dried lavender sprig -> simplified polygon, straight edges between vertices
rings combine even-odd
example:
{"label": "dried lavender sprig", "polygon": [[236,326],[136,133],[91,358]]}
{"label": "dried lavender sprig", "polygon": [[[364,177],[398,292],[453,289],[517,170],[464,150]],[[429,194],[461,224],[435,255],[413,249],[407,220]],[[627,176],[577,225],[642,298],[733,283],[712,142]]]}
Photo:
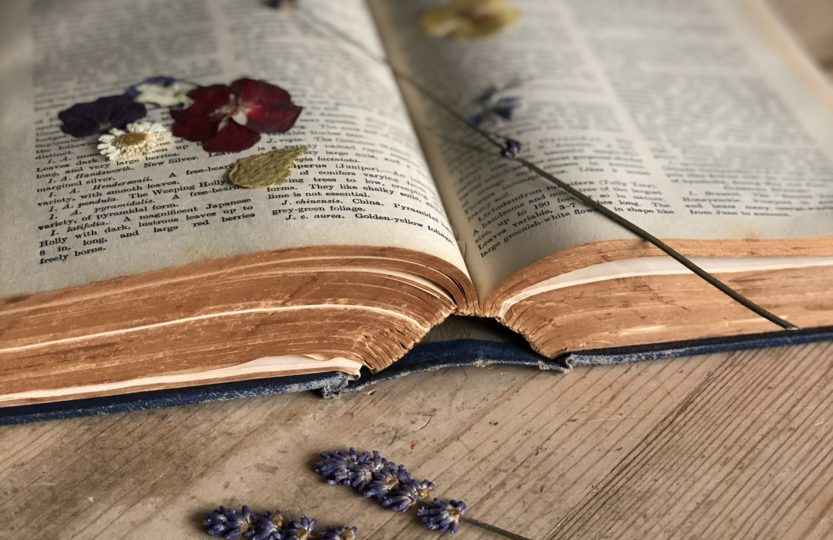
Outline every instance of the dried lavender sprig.
{"label": "dried lavender sprig", "polygon": [[[366,497],[374,498],[384,507],[397,512],[403,512],[419,504],[417,511],[424,525],[430,529],[453,534],[458,530],[460,522],[466,522],[511,539],[524,540],[528,539],[490,524],[463,515],[468,508],[463,501],[444,499],[428,499],[435,487],[432,481],[414,479],[404,465],[399,465],[384,458],[378,451],[368,452],[357,452],[353,447],[347,451],[331,451],[322,453],[314,469],[332,485],[338,484],[350,486],[362,493]],[[370,464],[375,464],[371,475],[372,481],[366,482],[366,475]],[[345,468],[344,464],[348,458],[353,464]]]}
{"label": "dried lavender sprig", "polygon": [[505,136],[500,140],[496,140],[487,132],[470,121],[441,99],[419,81],[408,74],[401,71],[385,58],[381,57],[353,38],[327,22],[303,10],[303,18],[312,25],[322,27],[330,33],[355,47],[368,57],[388,67],[397,78],[406,82],[439,108],[498,148],[504,158],[513,159],[517,161],[540,177],[556,185],[583,203],[642,239],[649,242],[699,277],[750,311],[786,330],[798,330],[799,327],[778,316],[744,296],[727,285],[688,258],[647,231],[551,174],[525,159],[517,157],[517,153],[509,148],[518,142]]}
{"label": "dried lavender sprig", "polygon": [[261,513],[253,513],[248,506],[244,505],[240,511],[222,506],[215,510],[206,514],[204,521],[207,533],[211,536],[224,538],[230,540],[241,538],[253,540],[353,540],[357,538],[358,531],[357,527],[345,526],[331,527],[320,533],[315,533],[316,519],[303,516],[296,520],[288,520],[280,511]]}

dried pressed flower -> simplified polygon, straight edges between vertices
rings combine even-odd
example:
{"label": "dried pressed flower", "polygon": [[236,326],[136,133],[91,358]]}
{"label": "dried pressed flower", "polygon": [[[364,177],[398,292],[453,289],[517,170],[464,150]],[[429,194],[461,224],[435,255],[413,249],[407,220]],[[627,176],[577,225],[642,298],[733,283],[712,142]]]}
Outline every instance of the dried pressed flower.
{"label": "dried pressed flower", "polygon": [[146,79],[139,83],[127,88],[125,93],[139,102],[160,107],[184,107],[190,105],[191,100],[186,94],[194,85],[184,83],[173,77],[167,76],[154,76]]}
{"label": "dried pressed flower", "polygon": [[521,149],[521,143],[514,139],[508,138],[504,140],[503,146],[501,150],[501,155],[505,157],[514,158],[518,155]]}
{"label": "dried pressed flower", "polygon": [[241,78],[228,85],[214,85],[195,88],[186,95],[194,101],[187,109],[170,109],[175,122],[172,129],[173,135],[192,141],[201,142],[204,149],[210,152],[237,152],[251,147],[259,140],[261,133],[282,133],[291,129],[303,109],[292,103],[290,94],[284,89],[261,80]]}
{"label": "dried pressed flower", "polygon": [[99,152],[107,157],[112,161],[130,160],[143,157],[154,150],[169,143],[171,139],[171,133],[165,127],[157,123],[141,122],[129,124],[125,130],[113,129],[108,134],[100,136],[98,148]]}
{"label": "dried pressed flower", "polygon": [[474,100],[476,111],[468,117],[468,122],[475,127],[498,120],[511,120],[515,109],[520,105],[520,97],[507,94],[507,91],[515,85],[511,85],[505,88],[501,88],[494,86],[490,87]]}
{"label": "dried pressed flower", "polygon": [[467,508],[466,504],[462,501],[450,499],[434,499],[431,505],[427,504],[419,508],[417,513],[422,519],[423,524],[429,529],[436,530],[443,533],[448,532],[452,534],[456,533],[459,528],[460,521]]}
{"label": "dried pressed flower", "polygon": [[484,36],[495,33],[512,23],[519,17],[519,11],[506,0],[454,0],[449,4],[431,9],[423,14],[420,21],[423,31],[428,35],[434,37],[452,37],[460,39],[466,39]]}
{"label": "dried pressed flower", "polygon": [[281,184],[290,178],[292,168],[296,159],[302,156],[306,151],[306,147],[285,147],[239,159],[233,165],[229,173],[229,180],[232,184],[248,188],[262,188]]}
{"label": "dried pressed flower", "polygon": [[145,105],[137,102],[132,97],[125,95],[101,97],[93,102],[80,103],[59,112],[58,116],[62,123],[61,130],[65,133],[79,138],[106,132],[114,128],[123,128],[127,125],[146,116],[147,112]]}

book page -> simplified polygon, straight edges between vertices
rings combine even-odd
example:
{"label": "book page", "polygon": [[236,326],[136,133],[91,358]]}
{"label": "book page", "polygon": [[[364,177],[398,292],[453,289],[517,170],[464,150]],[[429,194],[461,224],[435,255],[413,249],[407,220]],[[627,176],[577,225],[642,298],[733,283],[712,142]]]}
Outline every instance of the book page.
{"label": "book page", "polygon": [[[394,62],[466,115],[478,111],[473,101],[489,87],[507,88],[505,94],[522,99],[510,122],[497,119],[484,127],[521,141],[523,156],[660,237],[690,239],[829,237],[833,231],[833,99],[827,86],[776,29],[759,3],[745,0],[671,0],[664,2],[585,0],[512,0],[522,13],[518,22],[497,34],[470,40],[428,38],[419,28],[419,16],[438,2],[395,2],[380,0],[370,2],[383,30],[383,35]],[[572,199],[565,193],[491,150],[487,155],[460,144],[481,144],[477,136],[404,85],[411,107],[420,111],[420,135],[456,230],[465,247],[465,257],[481,298],[512,273],[559,250],[593,241],[632,238],[630,234]]]}
{"label": "book page", "polygon": [[[261,0],[195,0],[130,2],[126,0],[8,0],[0,7],[0,83],[3,91],[0,120],[0,297],[57,289],[207,259],[259,251],[319,245],[364,245],[409,248],[440,257],[465,270],[464,263],[390,70],[303,23],[292,10],[274,10]],[[97,151],[97,136],[78,139],[61,132],[58,112],[77,103],[123,93],[127,87],[159,74],[203,84],[228,84],[240,77],[262,79],[286,89],[303,111],[294,127],[284,134],[263,135],[255,147],[240,153],[209,154],[197,143],[175,138],[172,144],[136,163],[111,163]],[[226,170],[239,158],[284,146],[306,146],[287,183],[265,189],[242,189],[225,182]],[[373,51],[382,52],[373,23],[362,0],[304,0],[303,8],[337,24]],[[170,127],[173,121],[167,109],[149,109],[148,119]]]}

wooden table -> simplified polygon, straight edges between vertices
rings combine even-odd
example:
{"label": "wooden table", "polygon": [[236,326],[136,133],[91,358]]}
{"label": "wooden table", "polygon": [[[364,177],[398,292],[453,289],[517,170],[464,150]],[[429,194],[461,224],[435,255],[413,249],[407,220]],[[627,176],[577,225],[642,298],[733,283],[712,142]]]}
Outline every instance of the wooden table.
{"label": "wooden table", "polygon": [[[472,515],[536,538],[833,538],[833,343],[580,370],[564,375],[496,367],[449,370],[410,376],[363,393],[326,401],[313,394],[286,395],[0,428],[0,538],[204,538],[200,525],[204,513],[220,504],[308,513],[329,524],[348,523],[359,525],[362,538],[433,538],[412,516],[387,512],[344,488],[327,486],[310,468],[319,451],[350,446],[381,449],[388,458],[408,465],[414,474],[436,481],[439,495],[465,499]],[[785,15],[800,28],[811,50],[829,66],[833,50],[833,4],[826,0],[782,1]],[[466,525],[462,538],[493,538]]]}

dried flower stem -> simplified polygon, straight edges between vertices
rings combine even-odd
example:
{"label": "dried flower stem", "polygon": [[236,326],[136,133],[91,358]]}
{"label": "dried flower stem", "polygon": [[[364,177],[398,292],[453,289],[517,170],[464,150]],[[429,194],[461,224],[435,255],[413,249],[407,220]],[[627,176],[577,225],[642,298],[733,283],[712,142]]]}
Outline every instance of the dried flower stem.
{"label": "dried flower stem", "polygon": [[786,330],[798,330],[797,326],[778,316],[744,296],[655,236],[626,218],[615,212],[526,159],[505,151],[506,147],[503,141],[514,141],[510,138],[501,136],[501,140],[497,140],[498,135],[489,132],[471,124],[467,119],[417,80],[393,66],[386,58],[379,56],[365,46],[334,26],[304,10],[295,10],[311,25],[320,27],[357,48],[370,58],[388,67],[398,79],[405,81],[426,98],[459,122],[499,149],[503,158],[516,161],[535,174],[557,186],[587,206],[641,238],[649,242],[714,287],[754,313]]}
{"label": "dried flower stem", "polygon": [[[786,330],[799,330],[797,326],[778,316],[747,298],[741,294],[652,234],[629,220],[611,210],[523,157],[508,155],[504,151],[500,154],[506,159],[512,159],[537,175],[562,189],[581,202],[619,225],[652,244],[695,274],[743,306],[764,318]],[[493,144],[502,150],[504,146],[491,137],[495,136],[484,132],[484,136]],[[482,148],[466,144],[467,148],[493,155]]]}

